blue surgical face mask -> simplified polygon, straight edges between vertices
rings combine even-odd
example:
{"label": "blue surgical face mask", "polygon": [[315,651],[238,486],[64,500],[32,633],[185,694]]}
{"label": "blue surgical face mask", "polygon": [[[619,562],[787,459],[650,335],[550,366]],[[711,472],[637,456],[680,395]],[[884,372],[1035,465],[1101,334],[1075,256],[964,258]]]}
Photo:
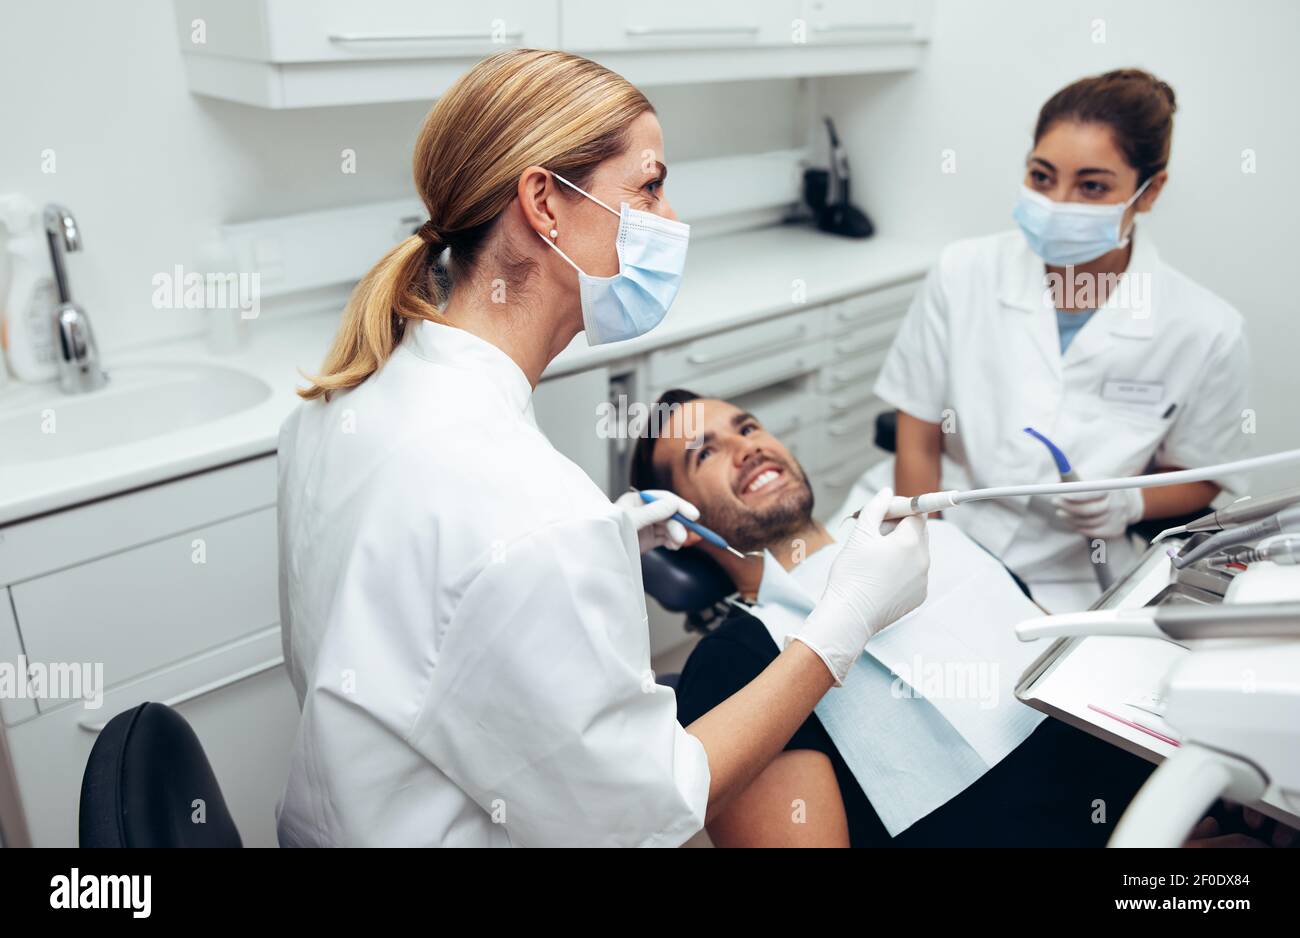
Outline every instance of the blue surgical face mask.
{"label": "blue surgical face mask", "polygon": [[619,273],[609,277],[596,277],[586,274],[554,243],[543,235],[543,239],[578,272],[585,334],[589,345],[593,346],[630,339],[647,333],[663,320],[679,289],[685,264],[690,225],[631,208],[625,201],[618,212],[557,174],[552,174],[560,181],[620,218],[615,243],[619,261]]}
{"label": "blue surgical face mask", "polygon": [[1053,266],[1067,266],[1088,263],[1115,249],[1125,247],[1129,241],[1128,234],[1121,231],[1124,215],[1130,205],[1137,200],[1150,183],[1149,178],[1131,198],[1121,203],[1102,205],[1071,202],[1056,202],[1022,185],[1013,216],[1021,228],[1032,250],[1047,264]]}

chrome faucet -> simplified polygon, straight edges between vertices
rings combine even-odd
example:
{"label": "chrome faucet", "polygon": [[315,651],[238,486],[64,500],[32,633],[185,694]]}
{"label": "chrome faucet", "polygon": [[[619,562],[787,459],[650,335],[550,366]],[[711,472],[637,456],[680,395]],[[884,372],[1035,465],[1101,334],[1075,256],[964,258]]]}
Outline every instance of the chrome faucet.
{"label": "chrome faucet", "polygon": [[104,386],[109,379],[101,364],[97,346],[86,310],[72,300],[64,253],[82,250],[82,240],[76,220],[66,208],[52,203],[44,209],[44,223],[60,302],[54,309],[54,327],[58,338],[57,361],[60,387],[66,393],[72,394],[89,392]]}

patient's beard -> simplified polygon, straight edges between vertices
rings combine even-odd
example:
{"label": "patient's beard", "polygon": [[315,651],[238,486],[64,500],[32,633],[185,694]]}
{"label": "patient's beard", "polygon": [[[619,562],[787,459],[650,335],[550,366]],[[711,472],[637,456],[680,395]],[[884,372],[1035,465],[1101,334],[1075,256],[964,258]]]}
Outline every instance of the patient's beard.
{"label": "patient's beard", "polygon": [[711,526],[726,539],[731,546],[743,552],[783,548],[795,537],[808,531],[813,524],[812,516],[814,497],[806,478],[800,469],[801,485],[793,488],[775,503],[760,510],[746,511],[728,506],[723,509],[710,511]]}

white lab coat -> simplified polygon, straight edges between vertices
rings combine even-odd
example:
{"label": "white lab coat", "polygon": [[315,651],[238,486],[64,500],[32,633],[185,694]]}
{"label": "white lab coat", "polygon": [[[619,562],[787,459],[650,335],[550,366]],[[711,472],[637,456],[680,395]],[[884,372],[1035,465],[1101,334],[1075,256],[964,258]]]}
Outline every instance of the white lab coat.
{"label": "white lab coat", "polygon": [[277,825],[281,845],[678,845],[703,827],[710,775],[703,747],[677,723],[674,693],[653,682],[636,532],[628,520],[581,470],[552,447],[535,424],[529,381],[503,351],[461,330],[425,321],[409,325],[405,339],[382,369],[356,389],[299,407],[281,430],[279,502],[282,628],[288,669],[303,709]]}
{"label": "white lab coat", "polygon": [[[1044,433],[1064,451],[1082,480],[1141,474],[1150,467],[1197,467],[1242,457],[1247,439],[1243,426],[1249,376],[1248,352],[1241,316],[1223,300],[1163,263],[1147,235],[1135,234],[1130,262],[1118,292],[1084,325],[1062,356],[1054,305],[1045,290],[1045,268],[1018,230],[948,245],[915,298],[879,376],[874,391],[882,400],[924,421],[950,425],[943,437],[942,488],[964,489],[1059,480],[1048,449],[1022,431],[1029,425]],[[1074,584],[1079,609],[1098,591],[1085,537],[1056,518],[1049,497],[988,500],[967,504],[944,515],[1040,592],[1051,592],[1050,584]],[[892,482],[892,460],[871,474],[877,486]],[[1124,544],[1111,543],[1108,560],[1122,565]],[[1240,489],[1240,479],[1216,480],[1229,491]]]}

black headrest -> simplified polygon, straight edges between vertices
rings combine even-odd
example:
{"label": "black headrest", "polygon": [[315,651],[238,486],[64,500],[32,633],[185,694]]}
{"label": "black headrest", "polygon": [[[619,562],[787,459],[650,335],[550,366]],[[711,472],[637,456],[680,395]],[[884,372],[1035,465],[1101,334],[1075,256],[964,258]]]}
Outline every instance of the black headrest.
{"label": "black headrest", "polygon": [[644,589],[669,612],[692,613],[708,609],[737,591],[729,575],[711,558],[700,550],[688,549],[672,551],[662,547],[641,554]]}
{"label": "black headrest", "polygon": [[[82,785],[79,822],[79,839],[82,847],[239,847],[242,843],[205,753],[195,733],[179,713],[160,703],[146,703],[113,717],[101,731],[90,754]],[[197,822],[195,801],[202,801],[202,823]]]}
{"label": "black headrest", "polygon": [[874,443],[876,447],[891,453],[896,451],[897,412],[893,410],[888,410],[877,415],[875,424]]}

